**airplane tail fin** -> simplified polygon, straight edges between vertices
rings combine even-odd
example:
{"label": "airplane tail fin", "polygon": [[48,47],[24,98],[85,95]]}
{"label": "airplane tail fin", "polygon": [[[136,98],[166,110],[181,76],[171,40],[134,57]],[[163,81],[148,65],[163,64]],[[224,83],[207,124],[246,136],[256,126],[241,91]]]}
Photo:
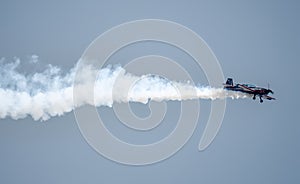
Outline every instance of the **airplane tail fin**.
{"label": "airplane tail fin", "polygon": [[230,85],[233,86],[233,79],[231,78],[227,78],[226,85]]}

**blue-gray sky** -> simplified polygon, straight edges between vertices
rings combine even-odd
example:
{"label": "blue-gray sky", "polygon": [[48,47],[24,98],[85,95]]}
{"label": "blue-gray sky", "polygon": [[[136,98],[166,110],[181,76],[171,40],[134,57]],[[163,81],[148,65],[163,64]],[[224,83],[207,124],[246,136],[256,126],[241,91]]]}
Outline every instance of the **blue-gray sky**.
{"label": "blue-gray sky", "polygon": [[[159,183],[300,183],[300,165],[300,133],[298,99],[300,89],[298,82],[300,39],[299,11],[300,5],[299,1],[152,1],[119,1],[84,1],[80,2],[66,1],[43,2],[39,1],[0,1],[0,57],[11,58],[16,56],[24,60],[33,54],[39,55],[41,65],[52,64],[67,70],[75,64],[87,46],[99,35],[110,28],[124,22],[138,19],[151,18],[171,20],[187,26],[201,36],[214,52],[222,67],[225,77],[229,76],[240,82],[250,82],[264,87],[269,82],[278,100],[261,104],[250,99],[238,100],[228,100],[225,117],[220,132],[209,148],[199,153],[197,148],[209,110],[209,101],[202,101],[199,125],[190,140],[177,154],[163,162],[147,166],[136,167],[121,165],[106,159],[93,150],[85,141],[78,128],[73,113],[69,113],[61,117],[53,118],[45,122],[34,121],[30,118],[20,120],[0,119],[0,183]],[[164,54],[170,57],[174,52],[159,45],[154,48],[146,45],[144,50],[137,46],[131,47],[139,52],[132,56],[121,51],[113,63],[122,63],[121,58],[129,58],[146,54]],[[189,71],[194,78],[200,77],[197,82],[201,82],[204,76],[199,69]],[[106,113],[108,118],[112,110],[100,107],[99,111]],[[193,68],[189,62],[180,60],[188,67]],[[185,58],[179,54],[174,54],[177,59]],[[28,68],[22,72],[31,73]],[[165,49],[163,53],[159,48]],[[170,104],[173,108],[177,105]]]}

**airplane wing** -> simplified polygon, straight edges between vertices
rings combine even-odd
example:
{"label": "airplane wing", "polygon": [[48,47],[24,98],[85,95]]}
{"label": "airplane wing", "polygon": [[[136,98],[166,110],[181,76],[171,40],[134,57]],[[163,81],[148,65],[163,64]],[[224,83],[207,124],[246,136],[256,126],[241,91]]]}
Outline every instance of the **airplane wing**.
{"label": "airplane wing", "polygon": [[276,98],[266,95],[261,96],[265,99],[270,100],[276,100]]}
{"label": "airplane wing", "polygon": [[252,92],[254,92],[256,91],[244,85],[240,84],[238,86],[242,88],[244,90]]}

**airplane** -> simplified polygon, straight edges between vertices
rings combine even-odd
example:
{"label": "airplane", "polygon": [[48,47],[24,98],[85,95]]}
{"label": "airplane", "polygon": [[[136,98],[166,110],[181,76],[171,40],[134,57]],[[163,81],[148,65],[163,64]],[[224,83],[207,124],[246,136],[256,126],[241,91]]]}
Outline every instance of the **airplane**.
{"label": "airplane", "polygon": [[259,95],[260,101],[261,104],[263,101],[262,97],[263,98],[269,100],[276,100],[274,97],[268,96],[269,93],[274,94],[274,92],[270,89],[268,89],[249,84],[238,84],[238,83],[234,85],[233,83],[233,79],[231,78],[227,78],[227,80],[225,84],[222,85],[224,85],[224,89],[232,91],[236,91],[244,93],[251,94],[253,95],[253,100],[255,100],[257,95],[258,97]]}

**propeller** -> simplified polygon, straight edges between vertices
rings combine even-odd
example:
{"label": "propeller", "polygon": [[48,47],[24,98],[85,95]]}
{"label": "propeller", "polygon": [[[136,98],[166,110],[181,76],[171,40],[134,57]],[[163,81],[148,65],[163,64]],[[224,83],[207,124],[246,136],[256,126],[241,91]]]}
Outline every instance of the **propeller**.
{"label": "propeller", "polygon": [[274,94],[274,93],[270,88],[270,84],[268,82],[268,92],[272,94]]}

